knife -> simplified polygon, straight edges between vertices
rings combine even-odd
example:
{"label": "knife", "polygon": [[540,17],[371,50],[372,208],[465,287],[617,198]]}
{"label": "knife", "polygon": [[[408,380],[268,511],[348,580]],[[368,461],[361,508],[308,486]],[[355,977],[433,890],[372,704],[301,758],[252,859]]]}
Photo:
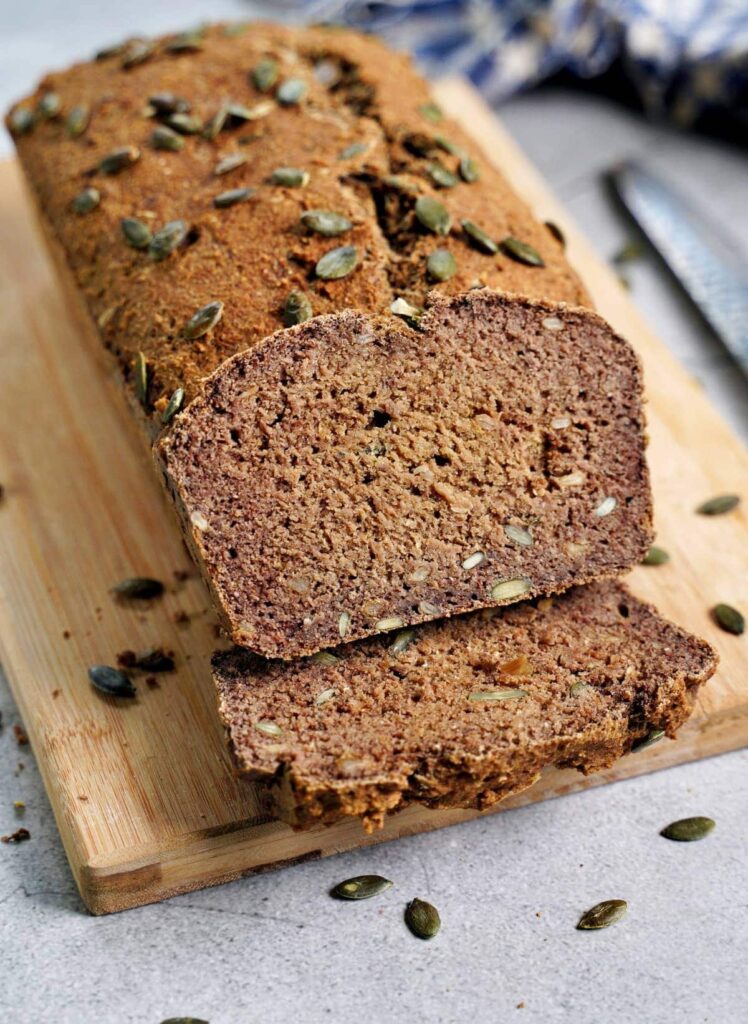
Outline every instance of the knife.
{"label": "knife", "polygon": [[748,376],[748,275],[744,272],[742,259],[707,228],[705,219],[666,183],[636,163],[626,162],[612,170],[611,179],[619,197],[662,257],[685,291],[744,372]]}

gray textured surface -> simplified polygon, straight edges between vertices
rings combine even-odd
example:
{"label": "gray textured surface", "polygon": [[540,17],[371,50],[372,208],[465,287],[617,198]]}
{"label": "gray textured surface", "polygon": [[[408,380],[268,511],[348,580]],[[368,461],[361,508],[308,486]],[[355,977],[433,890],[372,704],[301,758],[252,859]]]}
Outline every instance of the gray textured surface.
{"label": "gray textured surface", "polygon": [[[16,1024],[153,1024],[171,1015],[192,1014],[218,1024],[348,1022],[563,1022],[743,1024],[748,1003],[745,953],[748,936],[748,752],[741,752],[388,845],[297,867],[106,918],[87,917],[75,890],[30,749],[17,747],[11,729],[18,716],[5,683],[0,680],[0,704],[6,724],[0,736],[0,834],[24,824],[33,832],[30,843],[0,847],[0,1018]],[[734,239],[738,258],[745,258],[747,157],[721,146],[652,126],[591,96],[546,91],[515,100],[504,108],[502,117],[602,253],[610,257],[631,234],[600,185],[600,173],[616,159],[639,154],[695,196]],[[45,67],[65,62],[129,31],[156,31],[249,6],[229,3],[147,4],[140,0],[115,8],[89,2],[57,4],[36,0],[0,10],[5,53],[0,72],[0,104],[22,92]],[[652,256],[630,268],[634,298],[649,320],[744,437],[748,435],[748,391],[715,340],[709,336]],[[330,885],[349,874],[378,871],[395,880],[395,887],[369,904],[339,904],[325,895]],[[443,932],[430,944],[413,939],[402,924],[403,903],[417,894],[434,902],[442,912]],[[628,918],[604,933],[579,933],[574,927],[580,913],[601,899],[617,897],[630,901]],[[703,813],[717,818],[717,831],[701,844],[673,844],[659,837],[659,829],[676,817]],[[11,808],[14,798],[27,801],[23,820]]]}

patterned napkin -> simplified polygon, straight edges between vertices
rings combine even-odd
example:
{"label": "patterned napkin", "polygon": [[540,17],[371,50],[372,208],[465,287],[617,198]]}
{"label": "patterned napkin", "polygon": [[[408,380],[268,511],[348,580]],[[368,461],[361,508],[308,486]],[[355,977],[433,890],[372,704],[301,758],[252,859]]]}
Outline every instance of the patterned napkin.
{"label": "patterned napkin", "polygon": [[433,77],[456,72],[468,76],[490,100],[498,100],[563,70],[585,79],[596,77],[618,60],[650,116],[668,116],[687,126],[704,115],[724,108],[744,119],[748,105],[748,0],[431,0],[366,2],[362,0],[301,0],[306,14],[313,20],[339,21],[378,33],[398,48],[412,50],[424,71]]}

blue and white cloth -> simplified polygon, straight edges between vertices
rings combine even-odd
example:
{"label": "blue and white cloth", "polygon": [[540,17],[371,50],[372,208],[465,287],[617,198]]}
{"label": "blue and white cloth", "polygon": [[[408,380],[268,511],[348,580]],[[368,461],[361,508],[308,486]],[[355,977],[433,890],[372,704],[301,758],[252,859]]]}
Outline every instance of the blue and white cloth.
{"label": "blue and white cloth", "polygon": [[748,0],[418,0],[409,3],[404,0],[304,0],[303,7],[313,20],[333,20],[378,33],[393,44],[413,51],[420,66],[431,78],[455,72],[468,76],[490,101],[497,101],[563,70],[584,78],[598,76],[619,59],[647,111],[653,116],[668,116],[685,125],[718,108],[748,109]]}

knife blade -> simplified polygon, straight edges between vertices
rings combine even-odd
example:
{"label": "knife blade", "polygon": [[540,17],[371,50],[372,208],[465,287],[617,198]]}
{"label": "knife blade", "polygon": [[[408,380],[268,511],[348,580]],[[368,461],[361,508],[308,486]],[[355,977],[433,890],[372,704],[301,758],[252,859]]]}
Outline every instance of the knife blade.
{"label": "knife blade", "polygon": [[669,185],[636,163],[627,162],[614,169],[610,174],[617,194],[666,263],[693,302],[744,372],[748,376],[748,279],[739,257],[712,231],[708,229],[704,218]]}

